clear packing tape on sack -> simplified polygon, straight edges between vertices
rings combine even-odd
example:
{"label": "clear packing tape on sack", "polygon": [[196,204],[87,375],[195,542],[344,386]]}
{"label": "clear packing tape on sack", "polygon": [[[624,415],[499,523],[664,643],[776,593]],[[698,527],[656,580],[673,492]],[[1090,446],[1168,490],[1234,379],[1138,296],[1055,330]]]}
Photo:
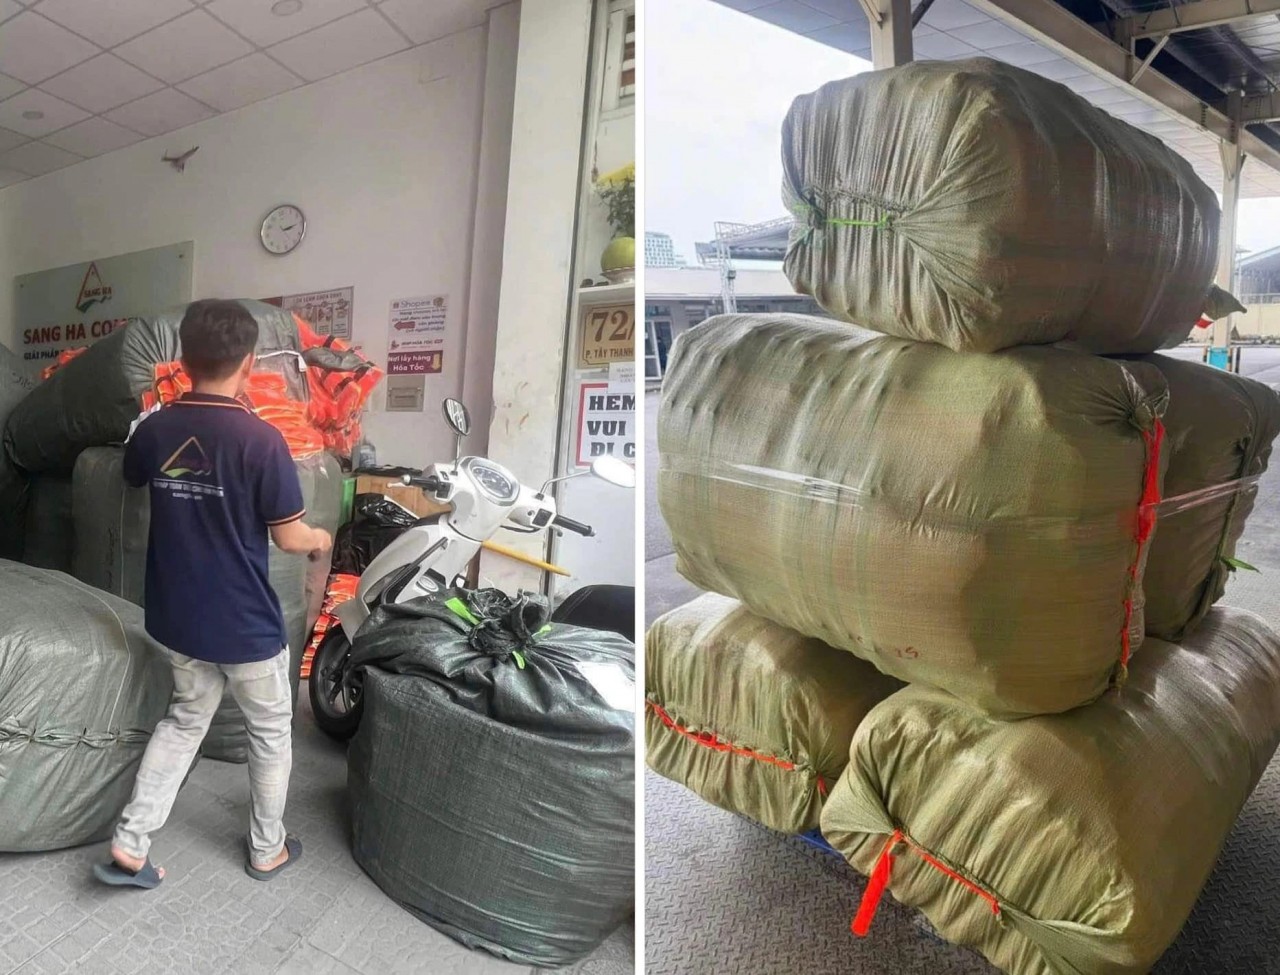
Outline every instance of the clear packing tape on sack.
{"label": "clear packing tape on sack", "polygon": [[[684,456],[665,453],[660,457],[660,471],[673,476],[692,475],[710,481],[784,495],[810,502],[871,511],[897,507],[899,514],[907,514],[901,504],[889,500],[878,492],[865,490],[855,486],[770,468],[711,460],[702,456]],[[1154,514],[1157,525],[1164,519],[1198,508],[1242,495],[1265,478],[1265,473],[1234,480],[1120,511],[1110,511],[1088,518],[1011,513],[1005,516],[986,516],[981,523],[988,527],[996,523],[1033,536],[1086,539],[1094,527],[1111,531],[1119,519]],[[942,504],[926,501],[909,516],[918,523],[936,526],[975,524],[974,520],[957,511],[948,511]]]}

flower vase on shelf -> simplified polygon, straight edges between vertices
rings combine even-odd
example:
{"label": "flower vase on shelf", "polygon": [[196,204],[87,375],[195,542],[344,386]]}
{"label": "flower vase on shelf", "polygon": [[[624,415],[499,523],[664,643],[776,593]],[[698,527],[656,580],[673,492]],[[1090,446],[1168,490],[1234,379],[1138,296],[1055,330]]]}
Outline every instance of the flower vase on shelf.
{"label": "flower vase on shelf", "polygon": [[604,276],[611,284],[629,283],[635,280],[636,263],[634,231],[634,200],[635,168],[633,163],[596,179],[596,191],[608,209],[608,220],[614,232],[614,237],[601,256],[601,269]]}

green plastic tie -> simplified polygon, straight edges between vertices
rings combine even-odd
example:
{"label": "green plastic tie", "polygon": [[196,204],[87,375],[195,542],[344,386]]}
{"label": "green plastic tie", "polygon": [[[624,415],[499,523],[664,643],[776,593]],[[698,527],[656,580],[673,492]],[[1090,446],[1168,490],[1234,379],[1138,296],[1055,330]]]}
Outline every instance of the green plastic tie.
{"label": "green plastic tie", "polygon": [[522,654],[518,651],[513,651],[512,655],[519,669],[523,670],[526,666],[526,661]]}
{"label": "green plastic tie", "polygon": [[553,626],[552,624],[548,623],[534,635],[539,637],[544,635],[552,630]]}
{"label": "green plastic tie", "polygon": [[872,221],[835,218],[828,218],[828,223],[840,226],[863,227],[869,227],[881,229],[887,228],[889,224],[891,215],[887,214],[877,220]]}
{"label": "green plastic tie", "polygon": [[474,626],[480,625],[480,620],[474,616],[464,602],[459,597],[452,597],[446,601],[445,605],[458,616],[467,622]]}
{"label": "green plastic tie", "polygon": [[1261,572],[1258,568],[1242,560],[1230,557],[1223,556],[1222,561],[1228,566],[1230,571],[1235,571],[1241,569],[1256,572]]}

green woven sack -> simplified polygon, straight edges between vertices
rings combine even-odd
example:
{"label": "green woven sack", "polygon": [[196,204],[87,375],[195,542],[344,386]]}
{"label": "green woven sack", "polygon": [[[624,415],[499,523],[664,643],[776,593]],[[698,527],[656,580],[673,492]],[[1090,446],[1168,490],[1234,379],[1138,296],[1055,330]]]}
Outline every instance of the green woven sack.
{"label": "green woven sack", "polygon": [[884,333],[974,352],[1072,339],[1099,353],[1149,352],[1183,342],[1206,306],[1216,267],[1219,214],[1217,199],[1185,160],[1157,139],[1099,110],[1064,86],[1025,70],[985,58],[950,62],[918,62],[834,82],[794,101],[782,131],[784,201],[797,220],[784,268],[796,291],[812,296],[834,316]]}
{"label": "green woven sack", "polygon": [[1256,481],[1214,496],[1211,489],[1260,475],[1266,470],[1273,443],[1280,431],[1280,397],[1267,385],[1214,368],[1161,355],[1141,357],[1161,370],[1168,383],[1171,398],[1165,416],[1165,450],[1169,455],[1164,494],[1169,499],[1155,529],[1144,580],[1146,629],[1148,634],[1175,641],[1183,639],[1224,593],[1228,577],[1235,564],[1236,547],[1258,495]]}
{"label": "green woven sack", "polygon": [[936,345],[881,337],[870,341],[830,320],[768,315],[717,317],[680,336],[670,358],[658,423],[658,499],[674,541],[678,570],[695,586],[739,599],[755,613],[871,661],[896,678],[936,685],[1005,718],[1066,710],[1098,697],[1142,638],[1141,579],[1145,551],[1138,505],[1159,492],[1157,421],[1167,390],[1159,370],[1146,363],[1122,363],[1068,350],[1034,346],[993,354],[958,354]]}
{"label": "green woven sack", "polygon": [[938,690],[913,685],[873,709],[855,734],[849,763],[821,816],[824,835],[870,881],[854,929],[874,938],[873,909],[885,885],[899,902],[920,909],[944,938],[979,949],[996,967],[1016,975],[1144,975],[1174,940],[1207,880],[1226,837],[1280,742],[1280,638],[1261,619],[1239,610],[1215,608],[1182,647],[1150,638],[1134,661],[1126,687],[1076,712],[998,723]]}
{"label": "green woven sack", "polygon": [[653,622],[646,635],[646,751],[648,767],[721,807],[790,834],[816,829],[823,800],[848,762],[849,746],[857,726],[871,708],[903,685],[863,661],[752,614],[736,601],[709,593]]}

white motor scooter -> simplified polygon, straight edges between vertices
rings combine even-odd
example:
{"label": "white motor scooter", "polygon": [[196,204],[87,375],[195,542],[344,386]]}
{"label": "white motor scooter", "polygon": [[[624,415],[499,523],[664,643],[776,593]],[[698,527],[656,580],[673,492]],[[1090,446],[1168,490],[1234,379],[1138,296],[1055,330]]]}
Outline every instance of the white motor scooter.
{"label": "white motor scooter", "polygon": [[444,401],[444,417],[457,437],[454,462],[433,465],[420,475],[405,475],[403,485],[421,489],[431,500],[448,507],[446,512],[420,519],[386,547],[362,573],[356,596],[335,608],[340,625],[331,628],[316,650],[308,689],[317,724],[330,736],[344,740],[356,733],[362,712],[359,679],[346,673],[352,644],[357,633],[378,605],[402,603],[464,584],[467,567],[480,551],[483,542],[502,529],[530,535],[556,527],[591,537],[594,529],[558,513],[556,501],[547,491],[553,483],[590,473],[616,485],[631,488],[635,487],[635,469],[615,457],[601,457],[586,471],[549,480],[538,491],[521,484],[509,471],[488,459],[461,455],[461,442],[470,431],[470,417],[463,403],[451,398]]}

